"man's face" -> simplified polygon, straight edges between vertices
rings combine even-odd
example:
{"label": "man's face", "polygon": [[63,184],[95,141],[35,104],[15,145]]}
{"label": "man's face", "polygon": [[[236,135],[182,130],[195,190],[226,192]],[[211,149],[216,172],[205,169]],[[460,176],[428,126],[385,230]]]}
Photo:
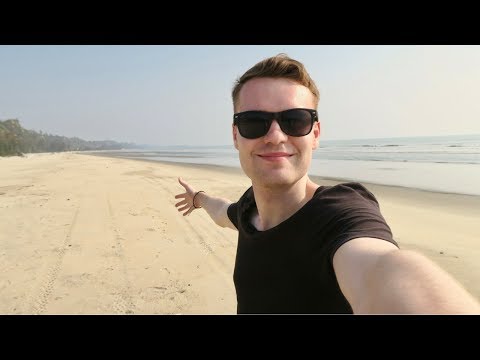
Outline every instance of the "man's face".
{"label": "man's face", "polygon": [[[235,146],[239,153],[240,163],[246,175],[252,180],[251,184],[273,188],[289,187],[302,178],[306,176],[311,162],[312,152],[317,147],[320,133],[320,127],[318,122],[314,122],[313,129],[308,135],[301,137],[294,137],[286,135],[281,129],[278,122],[274,119],[268,132],[265,136],[255,139],[249,139],[242,137],[237,127],[233,125],[233,138]],[[315,109],[315,99],[309,89],[288,79],[262,78],[256,78],[245,83],[240,92],[236,108],[236,112],[255,110],[274,112],[295,108],[304,108]]]}

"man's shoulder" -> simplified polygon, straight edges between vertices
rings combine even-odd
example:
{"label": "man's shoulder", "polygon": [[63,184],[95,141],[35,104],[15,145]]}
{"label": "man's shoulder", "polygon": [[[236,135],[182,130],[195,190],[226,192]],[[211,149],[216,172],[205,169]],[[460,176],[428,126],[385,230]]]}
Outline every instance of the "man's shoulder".
{"label": "man's shoulder", "polygon": [[334,185],[328,186],[320,186],[319,191],[317,192],[324,193],[348,193],[346,194],[353,192],[370,192],[364,185],[359,182],[355,182],[353,181],[351,182],[345,182]]}
{"label": "man's shoulder", "polygon": [[372,192],[370,192],[362,183],[351,181],[353,182],[345,182],[330,186],[322,186],[316,191],[315,198],[323,203],[328,203],[351,202],[356,200],[359,201],[373,201],[374,203],[378,203],[377,199]]}
{"label": "man's shoulder", "polygon": [[241,212],[242,211],[251,206],[255,201],[255,199],[252,186],[250,186],[242,195],[238,200],[237,202],[233,203],[235,206],[240,207]]}

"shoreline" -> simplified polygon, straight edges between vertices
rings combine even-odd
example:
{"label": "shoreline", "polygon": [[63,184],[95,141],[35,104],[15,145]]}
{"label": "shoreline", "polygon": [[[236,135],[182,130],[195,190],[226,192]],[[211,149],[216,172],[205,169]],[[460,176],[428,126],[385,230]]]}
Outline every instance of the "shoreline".
{"label": "shoreline", "polygon": [[[332,185],[335,184],[347,182],[359,182],[369,188],[371,187],[377,189],[397,189],[400,191],[407,191],[420,192],[434,195],[457,196],[466,201],[470,198],[474,198],[480,200],[480,195],[459,193],[434,190],[429,190],[420,188],[386,184],[363,181],[353,179],[330,177],[314,175],[309,175],[309,178],[316,183],[328,183]],[[126,160],[130,160],[151,163],[157,163],[181,167],[183,166],[200,169],[209,169],[228,172],[228,173],[245,176],[242,169],[232,166],[209,164],[205,164],[186,162],[181,162],[161,160],[153,160],[146,158],[139,158],[125,157],[117,155],[112,155],[101,153],[85,153],[85,155],[89,155],[110,158],[118,158]],[[76,153],[81,155],[83,154],[78,152]]]}
{"label": "shoreline", "polygon": [[[413,188],[427,191],[480,196],[480,168],[480,164],[456,162],[454,158],[450,163],[447,158],[437,162],[433,157],[430,161],[419,161],[403,159],[395,161],[387,157],[380,159],[373,159],[363,158],[362,154],[341,159],[342,151],[336,150],[338,154],[330,157],[330,152],[313,157],[309,169],[309,175],[335,180],[339,179],[345,182],[356,181],[380,185],[386,185]],[[154,151],[109,151],[103,152],[109,156],[117,156],[127,158],[144,158],[169,162],[176,162],[188,164],[194,163],[213,164],[241,168],[238,158],[238,154],[231,149],[218,151],[209,148],[181,147],[178,150],[174,149]],[[432,157],[438,156],[432,149]]]}

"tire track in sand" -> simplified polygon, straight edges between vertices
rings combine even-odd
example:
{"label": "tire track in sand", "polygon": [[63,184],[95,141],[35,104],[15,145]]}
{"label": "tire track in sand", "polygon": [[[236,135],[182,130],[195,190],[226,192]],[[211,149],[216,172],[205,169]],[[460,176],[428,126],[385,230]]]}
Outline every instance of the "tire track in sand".
{"label": "tire track in sand", "polygon": [[29,311],[25,312],[31,314],[38,315],[45,311],[47,305],[59,272],[62,266],[63,260],[71,239],[72,232],[77,222],[80,206],[77,206],[74,216],[63,243],[55,256],[53,265],[47,272],[44,279],[39,287],[38,293],[34,294],[27,304]]}
{"label": "tire track in sand", "polygon": [[121,235],[117,227],[114,213],[109,196],[107,194],[107,201],[110,220],[110,225],[113,231],[115,244],[114,251],[116,258],[120,262],[120,266],[122,278],[122,282],[120,292],[116,294],[113,306],[114,311],[119,314],[134,314],[135,306],[131,295],[132,287],[128,277],[128,273],[126,261],[122,242],[126,241]]}

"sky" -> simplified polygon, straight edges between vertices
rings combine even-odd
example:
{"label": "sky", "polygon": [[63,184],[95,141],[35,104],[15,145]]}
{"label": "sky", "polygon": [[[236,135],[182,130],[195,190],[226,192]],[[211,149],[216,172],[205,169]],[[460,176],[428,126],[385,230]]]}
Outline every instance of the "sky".
{"label": "sky", "polygon": [[231,92],[235,80],[260,60],[283,52],[303,63],[320,90],[319,117],[321,124],[321,140],[362,139],[392,137],[480,134],[480,46],[446,45],[425,46],[421,45],[217,45],[124,45],[64,45],[60,46],[32,45],[0,45],[0,120],[18,119],[24,128],[52,134],[91,140],[111,140],[153,145],[233,145],[231,132],[233,111]]}

